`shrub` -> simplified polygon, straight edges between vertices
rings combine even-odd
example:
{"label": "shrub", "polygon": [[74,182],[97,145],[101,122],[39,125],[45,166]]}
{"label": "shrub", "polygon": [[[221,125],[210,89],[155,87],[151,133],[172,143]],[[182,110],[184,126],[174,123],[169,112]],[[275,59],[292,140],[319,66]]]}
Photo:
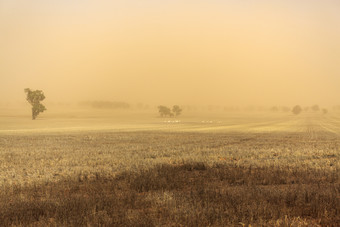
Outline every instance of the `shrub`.
{"label": "shrub", "polygon": [[301,106],[297,105],[293,107],[292,112],[296,115],[300,114],[302,110]]}

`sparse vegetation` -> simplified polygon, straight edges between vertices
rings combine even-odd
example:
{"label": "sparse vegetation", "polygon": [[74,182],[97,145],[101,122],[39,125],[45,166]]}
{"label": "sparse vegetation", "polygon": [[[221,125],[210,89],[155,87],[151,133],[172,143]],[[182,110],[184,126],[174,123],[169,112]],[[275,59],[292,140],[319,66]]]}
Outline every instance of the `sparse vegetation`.
{"label": "sparse vegetation", "polygon": [[83,106],[89,106],[93,108],[100,109],[129,109],[130,107],[130,105],[128,103],[124,102],[120,102],[102,101],[94,101],[92,102],[89,101],[85,102],[81,102],[80,105]]}
{"label": "sparse vegetation", "polygon": [[176,116],[176,117],[180,115],[182,111],[182,110],[178,105],[174,105],[172,109],[172,110],[168,107],[161,105],[159,106],[158,107],[159,113],[161,117],[172,117]]}
{"label": "sparse vegetation", "polygon": [[174,105],[172,109],[172,113],[173,112],[175,116],[179,116],[181,114],[182,110],[178,105]]}
{"label": "sparse vegetation", "polygon": [[[191,226],[338,226],[340,209],[340,158],[338,148],[340,143],[339,130],[339,122],[337,116],[330,115],[323,117],[319,114],[306,114],[296,118],[286,114],[269,114],[258,119],[252,112],[253,119],[239,118],[239,113],[227,116],[224,121],[234,116],[229,122],[206,124],[192,122],[175,124],[157,123],[168,129],[147,130],[144,122],[141,126],[135,123],[133,131],[70,131],[54,132],[38,131],[34,133],[30,131],[1,133],[0,144],[0,220],[1,226],[170,226],[174,225]],[[215,127],[216,132],[206,131]],[[237,125],[230,128],[230,122]],[[153,125],[160,120],[156,117]]]}
{"label": "sparse vegetation", "polygon": [[39,103],[45,99],[45,96],[43,92],[44,91],[38,90],[32,91],[32,90],[28,88],[24,89],[24,90],[27,96],[26,99],[32,106],[32,120],[35,120],[38,115],[46,110],[46,108],[43,104]]}
{"label": "sparse vegetation", "polygon": [[202,1],[168,0],[75,0],[0,0],[0,227],[340,227],[340,103],[336,103],[340,95],[340,38],[340,0],[224,0]]}
{"label": "sparse vegetation", "polygon": [[6,136],[1,138],[2,169],[3,177],[0,204],[0,221],[4,226],[17,225],[33,225],[37,226],[56,225],[78,226],[83,225],[101,225],[132,226],[144,224],[149,226],[170,225],[176,223],[187,226],[219,226],[245,224],[275,226],[296,223],[307,226],[334,225],[339,222],[339,156],[335,149],[339,139],[328,134],[318,134],[318,140],[325,143],[312,142],[309,131],[300,133],[258,134],[229,133],[225,134],[164,132],[101,133],[37,136]]}
{"label": "sparse vegetation", "polygon": [[170,117],[174,115],[171,113],[171,109],[165,106],[159,105],[161,106],[158,106],[159,113],[161,117],[165,117],[168,116]]}
{"label": "sparse vegetation", "polygon": [[186,163],[179,165],[160,165],[137,173],[133,172],[124,172],[113,178],[108,178],[98,175],[93,178],[80,181],[75,181],[68,179],[55,183],[50,183],[29,187],[16,187],[6,193],[1,193],[0,212],[0,221],[4,226],[19,225],[45,226],[49,225],[66,226],[167,226],[174,224],[184,226],[233,226],[241,223],[245,225],[288,226],[293,224],[301,226],[334,226],[340,222],[339,214],[340,210],[339,196],[339,171],[321,172],[308,169],[304,170],[284,169],[273,167],[257,168],[220,164],[211,167],[203,163]]}
{"label": "sparse vegetation", "polygon": [[302,110],[301,106],[297,105],[293,107],[292,112],[296,115],[300,114]]}

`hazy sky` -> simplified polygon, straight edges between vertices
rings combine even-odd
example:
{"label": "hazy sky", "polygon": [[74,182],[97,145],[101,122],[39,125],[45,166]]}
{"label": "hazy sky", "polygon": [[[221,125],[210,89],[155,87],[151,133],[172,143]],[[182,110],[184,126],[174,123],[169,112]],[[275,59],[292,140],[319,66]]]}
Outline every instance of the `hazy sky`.
{"label": "hazy sky", "polygon": [[177,104],[268,105],[310,105],[316,103],[323,105],[340,104],[340,0],[222,0],[196,1],[176,0],[132,0],[110,1],[74,0],[0,0],[0,102],[16,102],[25,98],[23,89],[27,87],[44,90],[48,101],[68,101],[97,100],[139,102],[154,104]]}

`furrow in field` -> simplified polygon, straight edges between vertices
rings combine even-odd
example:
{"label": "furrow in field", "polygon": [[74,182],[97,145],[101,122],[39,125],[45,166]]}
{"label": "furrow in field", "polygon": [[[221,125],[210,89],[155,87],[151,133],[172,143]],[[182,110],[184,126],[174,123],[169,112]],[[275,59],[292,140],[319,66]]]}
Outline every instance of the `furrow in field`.
{"label": "furrow in field", "polygon": [[323,118],[321,122],[320,121],[320,125],[325,131],[338,135],[340,135],[340,120],[338,118],[332,117]]}

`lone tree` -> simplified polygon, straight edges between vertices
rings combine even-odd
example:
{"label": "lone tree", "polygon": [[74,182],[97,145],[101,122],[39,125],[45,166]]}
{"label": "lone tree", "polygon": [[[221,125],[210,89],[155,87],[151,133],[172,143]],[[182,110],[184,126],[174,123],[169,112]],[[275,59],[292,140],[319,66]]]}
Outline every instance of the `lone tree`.
{"label": "lone tree", "polygon": [[172,111],[175,115],[176,116],[180,115],[182,111],[182,110],[178,105],[174,105],[172,109]]}
{"label": "lone tree", "polygon": [[300,114],[302,110],[301,106],[297,105],[293,107],[292,112],[296,115]]}
{"label": "lone tree", "polygon": [[170,117],[174,115],[171,113],[171,109],[165,106],[161,106],[163,105],[159,106],[158,105],[159,112],[161,116],[161,117],[168,116]]}
{"label": "lone tree", "polygon": [[39,113],[43,112],[46,110],[47,110],[44,105],[39,102],[43,101],[45,99],[45,95],[44,95],[43,91],[39,90],[32,91],[32,90],[28,88],[24,89],[24,90],[27,95],[26,99],[32,106],[32,120],[35,120]]}

